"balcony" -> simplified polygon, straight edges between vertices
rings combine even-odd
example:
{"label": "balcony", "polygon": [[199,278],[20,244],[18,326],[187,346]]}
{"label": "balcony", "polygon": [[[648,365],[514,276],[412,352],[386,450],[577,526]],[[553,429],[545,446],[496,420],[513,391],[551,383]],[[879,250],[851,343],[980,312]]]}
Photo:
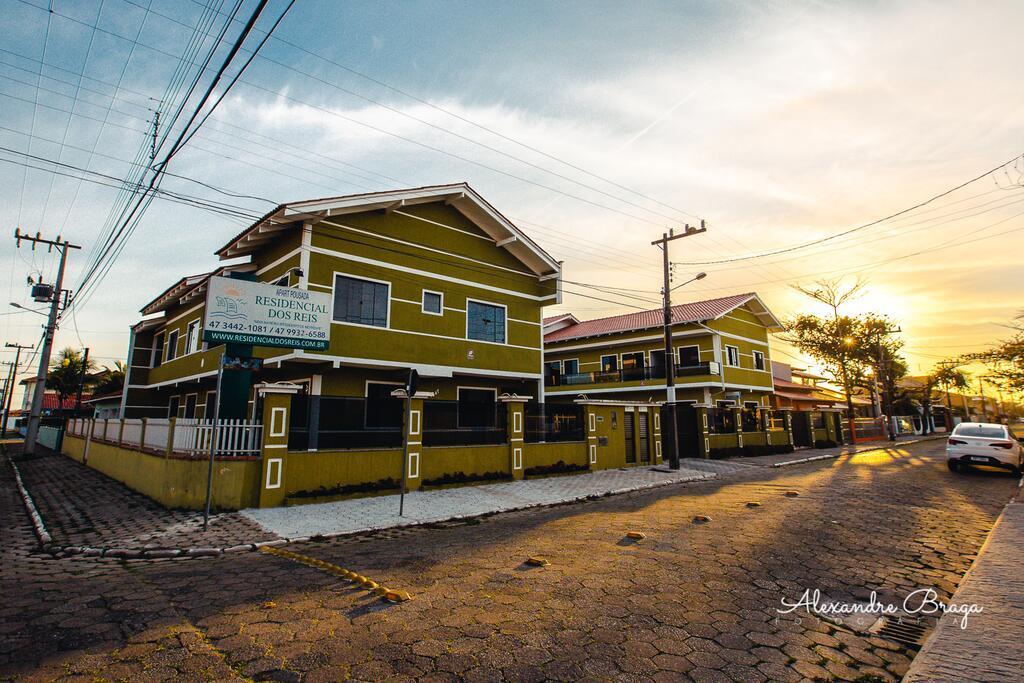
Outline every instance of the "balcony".
{"label": "balcony", "polygon": [[[566,374],[550,374],[545,377],[545,386],[552,387],[611,384],[666,379],[665,368],[660,365],[650,367],[642,367],[624,368],[619,370]],[[719,364],[713,361],[709,361],[689,366],[680,366],[675,368],[675,377],[683,377],[717,375],[719,371]]]}

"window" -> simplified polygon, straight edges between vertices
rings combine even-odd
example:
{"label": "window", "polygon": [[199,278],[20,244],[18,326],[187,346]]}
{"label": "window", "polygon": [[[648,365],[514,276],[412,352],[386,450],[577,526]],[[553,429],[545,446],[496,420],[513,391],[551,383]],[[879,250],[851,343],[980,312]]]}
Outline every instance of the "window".
{"label": "window", "polygon": [[666,363],[665,362],[665,354],[664,350],[653,350],[649,352],[650,362],[650,366],[654,369],[662,373],[664,372]]}
{"label": "window", "polygon": [[169,399],[168,410],[168,418],[177,417],[180,403],[180,397],[174,396]]}
{"label": "window", "polygon": [[754,368],[758,370],[765,370],[765,356],[763,352],[754,350],[753,355]]}
{"label": "window", "polygon": [[726,365],[737,367],[740,365],[739,352],[738,347],[728,345],[725,347],[726,357]]}
{"label": "window", "polygon": [[177,346],[179,335],[179,330],[173,330],[168,333],[167,339],[166,360],[169,361],[173,360],[177,355]]}
{"label": "window", "polygon": [[185,349],[185,354],[189,354],[198,350],[199,344],[199,332],[200,320],[194,320],[188,324],[186,332]]}
{"label": "window", "polygon": [[422,297],[422,312],[427,314],[436,315],[443,315],[443,296],[441,293],[427,290],[424,289]]}
{"label": "window", "polygon": [[209,391],[206,395],[206,401],[204,411],[204,415],[205,419],[213,419],[215,411],[217,410],[216,399],[216,391]]}
{"label": "window", "polygon": [[693,346],[684,346],[678,348],[678,358],[679,366],[685,368],[697,367],[700,363],[699,347],[695,345]]}
{"label": "window", "polygon": [[188,394],[185,401],[184,418],[187,419],[192,419],[196,417],[197,394]]}
{"label": "window", "polygon": [[505,329],[505,308],[501,306],[483,303],[467,299],[467,339],[504,344],[506,340]]}
{"label": "window", "polygon": [[1002,439],[1007,438],[1005,429],[1000,426],[990,426],[978,424],[959,424],[954,430],[954,435],[958,436],[975,437],[994,439]]}
{"label": "window", "polygon": [[154,347],[152,359],[152,367],[159,367],[162,363],[164,347],[164,336],[162,332],[161,334],[156,335],[154,341]]}
{"label": "window", "polygon": [[631,352],[622,354],[622,369],[641,368],[645,366],[645,357],[644,352]]}
{"label": "window", "polygon": [[600,362],[602,372],[613,372],[618,370],[618,360],[616,355],[603,355]]}
{"label": "window", "polygon": [[341,275],[335,275],[333,320],[337,321],[377,327],[388,327],[389,294],[390,284],[383,282],[379,282]]}
{"label": "window", "polygon": [[561,375],[562,371],[562,361],[548,361],[544,363],[545,369],[545,375],[552,376],[556,376]]}
{"label": "window", "polygon": [[578,359],[571,359],[563,361],[563,371],[565,375],[578,374],[579,372],[579,363]]}
{"label": "window", "polygon": [[492,428],[496,426],[496,390],[490,389],[464,388],[459,387],[458,392],[458,427]]}

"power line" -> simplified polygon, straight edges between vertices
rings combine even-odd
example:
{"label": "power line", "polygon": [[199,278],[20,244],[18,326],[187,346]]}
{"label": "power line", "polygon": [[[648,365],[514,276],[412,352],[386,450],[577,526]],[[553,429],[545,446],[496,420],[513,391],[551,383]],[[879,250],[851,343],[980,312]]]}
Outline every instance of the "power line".
{"label": "power line", "polygon": [[709,261],[676,262],[681,265],[709,265],[750,260],[789,252],[830,241],[874,226],[927,205],[937,200],[984,178],[1019,159],[1022,155],[1018,155],[986,172],[917,204],[884,217],[826,237],[801,244],[762,253]]}

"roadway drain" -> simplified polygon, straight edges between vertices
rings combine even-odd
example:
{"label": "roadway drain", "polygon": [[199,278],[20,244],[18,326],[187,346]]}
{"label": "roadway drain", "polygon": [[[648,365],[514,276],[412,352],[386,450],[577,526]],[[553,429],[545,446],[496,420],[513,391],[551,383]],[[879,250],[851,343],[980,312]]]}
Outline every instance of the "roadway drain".
{"label": "roadway drain", "polygon": [[916,651],[921,649],[928,630],[924,624],[914,617],[885,616],[871,629],[874,634],[885,639],[893,641]]}

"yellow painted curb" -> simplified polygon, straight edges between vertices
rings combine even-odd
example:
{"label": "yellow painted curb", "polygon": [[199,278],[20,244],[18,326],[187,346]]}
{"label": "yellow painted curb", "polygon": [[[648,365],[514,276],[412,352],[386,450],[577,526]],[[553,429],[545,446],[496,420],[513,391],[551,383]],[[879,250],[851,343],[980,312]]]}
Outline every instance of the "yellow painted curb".
{"label": "yellow painted curb", "polygon": [[[411,595],[406,591],[394,591],[383,587],[371,579],[334,564],[317,558],[270,546],[259,547],[260,552],[277,556],[321,570],[353,583],[391,602],[403,602],[411,599]],[[277,607],[274,602],[265,602],[264,608]]]}

